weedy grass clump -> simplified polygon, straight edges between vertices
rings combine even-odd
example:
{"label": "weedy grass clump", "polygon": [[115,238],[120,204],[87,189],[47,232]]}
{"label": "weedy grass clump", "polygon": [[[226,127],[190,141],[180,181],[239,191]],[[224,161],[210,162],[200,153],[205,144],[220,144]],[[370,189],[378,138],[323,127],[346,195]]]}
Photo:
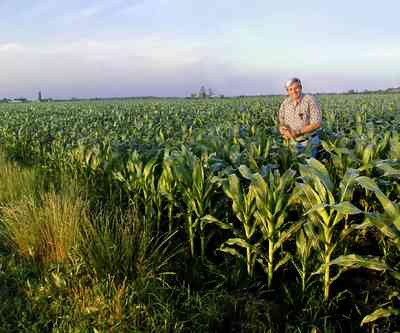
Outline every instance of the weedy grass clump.
{"label": "weedy grass clump", "polygon": [[40,200],[36,200],[32,198],[28,198],[15,204],[11,207],[5,207],[1,208],[1,218],[3,226],[3,237],[14,252],[23,257],[33,259],[36,263],[45,264],[66,262],[70,256],[73,248],[77,245],[80,236],[79,229],[80,225],[87,223],[87,215],[85,202],[79,198],[67,198],[55,193],[46,193],[41,195]]}
{"label": "weedy grass clump", "polygon": [[169,275],[173,275],[173,272],[169,272],[169,263],[180,250],[178,245],[172,245],[176,232],[157,236],[151,228],[152,224],[147,222],[145,218],[138,216],[135,210],[131,209],[126,212],[117,209],[112,212],[101,212],[91,216],[90,223],[79,224],[80,241],[77,253],[91,274],[101,278],[112,276],[118,281],[141,279],[157,279]]}
{"label": "weedy grass clump", "polygon": [[27,198],[36,196],[38,190],[37,185],[37,173],[35,169],[31,168],[18,167],[14,162],[8,161],[4,152],[0,150],[0,206],[6,206]]}

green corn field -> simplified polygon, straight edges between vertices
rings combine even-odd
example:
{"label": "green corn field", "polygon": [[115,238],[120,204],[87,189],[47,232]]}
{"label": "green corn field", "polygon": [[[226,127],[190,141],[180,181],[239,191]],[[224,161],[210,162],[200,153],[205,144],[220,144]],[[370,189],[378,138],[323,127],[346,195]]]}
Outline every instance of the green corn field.
{"label": "green corn field", "polygon": [[160,99],[0,104],[0,297],[5,300],[0,307],[0,331],[9,332],[376,332],[400,332],[400,94],[395,94],[317,95],[322,111],[321,144],[317,159],[312,158],[308,148],[303,154],[297,154],[293,145],[284,143],[277,130],[276,117],[283,96],[212,99]]}

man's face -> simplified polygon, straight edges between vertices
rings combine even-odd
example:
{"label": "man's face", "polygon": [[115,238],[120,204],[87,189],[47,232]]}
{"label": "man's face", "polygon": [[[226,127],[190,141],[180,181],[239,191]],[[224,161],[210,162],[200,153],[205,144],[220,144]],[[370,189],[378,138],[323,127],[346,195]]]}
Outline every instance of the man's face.
{"label": "man's face", "polygon": [[290,96],[292,100],[298,100],[300,97],[302,90],[302,89],[301,85],[297,82],[294,83],[288,87],[287,92],[288,90],[288,95]]}

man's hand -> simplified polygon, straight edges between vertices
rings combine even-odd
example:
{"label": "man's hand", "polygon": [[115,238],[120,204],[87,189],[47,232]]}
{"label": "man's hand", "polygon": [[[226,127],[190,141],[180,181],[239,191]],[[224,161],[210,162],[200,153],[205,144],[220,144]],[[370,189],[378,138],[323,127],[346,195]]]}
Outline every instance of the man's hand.
{"label": "man's hand", "polygon": [[285,138],[284,139],[288,140],[289,139],[294,139],[294,136],[290,130],[290,129],[284,126],[282,126],[280,127],[280,131],[281,135]]}
{"label": "man's hand", "polygon": [[[316,124],[311,124],[307,125],[303,128],[298,130],[289,130],[290,133],[292,138],[294,139],[300,136],[311,133],[320,127],[320,124],[318,123],[314,123]],[[284,135],[283,132],[282,135]]]}
{"label": "man's hand", "polygon": [[295,138],[300,136],[306,133],[303,132],[303,130],[295,130],[297,131],[292,131],[292,136]]}

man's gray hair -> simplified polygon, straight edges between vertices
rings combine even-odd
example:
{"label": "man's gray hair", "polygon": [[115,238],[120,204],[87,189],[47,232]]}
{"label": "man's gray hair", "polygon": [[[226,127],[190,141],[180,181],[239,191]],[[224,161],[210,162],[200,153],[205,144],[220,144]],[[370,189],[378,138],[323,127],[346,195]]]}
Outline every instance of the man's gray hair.
{"label": "man's gray hair", "polygon": [[289,87],[295,83],[297,83],[301,86],[302,86],[301,81],[299,78],[291,78],[291,79],[287,81],[285,85],[287,91]]}

